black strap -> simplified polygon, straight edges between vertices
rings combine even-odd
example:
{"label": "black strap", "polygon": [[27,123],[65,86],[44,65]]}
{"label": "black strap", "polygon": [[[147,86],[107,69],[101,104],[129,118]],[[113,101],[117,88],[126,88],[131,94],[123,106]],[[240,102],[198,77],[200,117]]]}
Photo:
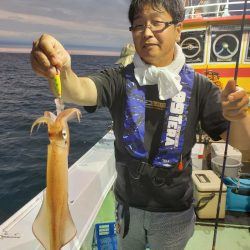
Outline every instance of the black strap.
{"label": "black strap", "polygon": [[[156,177],[157,178],[174,178],[179,176],[180,172],[177,167],[179,163],[174,164],[173,163],[171,167],[158,167],[141,160],[137,160],[137,159],[132,158],[127,160],[127,164],[126,164],[129,171],[130,176],[134,179],[138,179],[142,176],[147,176],[152,178]],[[182,161],[184,166],[184,170],[191,162],[190,155],[186,156],[182,159]]]}
{"label": "black strap", "polygon": [[[125,238],[129,230],[130,219],[129,204],[130,200],[129,197],[130,197],[132,192],[132,188],[130,183],[128,180],[127,191],[128,192],[125,192],[126,197],[127,195],[125,202],[122,203],[123,207],[123,211],[124,227],[123,238]],[[125,179],[129,180],[129,171],[127,168],[126,171],[124,173],[124,177]]]}
{"label": "black strap", "polygon": [[158,152],[160,146],[161,140],[162,131],[163,131],[165,112],[165,109],[156,109],[158,108],[151,106],[153,105],[147,105],[147,103],[154,102],[163,103],[165,105],[166,101],[159,100],[158,88],[157,85],[148,85],[150,86],[146,86],[145,97],[146,101],[145,120],[145,138],[144,140],[145,148],[149,153],[147,161],[150,164]]}
{"label": "black strap", "polygon": [[127,234],[129,230],[130,218],[129,206],[126,203],[123,208],[123,212],[124,228],[123,237],[124,239]]}
{"label": "black strap", "polygon": [[199,200],[195,208],[196,212],[197,211],[201,210],[206,207],[209,202],[214,198],[215,194],[215,192],[211,193],[209,196],[203,197]]}

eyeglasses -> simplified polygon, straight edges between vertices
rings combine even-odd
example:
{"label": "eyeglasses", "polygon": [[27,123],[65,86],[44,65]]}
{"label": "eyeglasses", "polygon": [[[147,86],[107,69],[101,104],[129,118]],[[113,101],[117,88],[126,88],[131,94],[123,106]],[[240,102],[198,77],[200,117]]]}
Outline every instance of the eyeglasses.
{"label": "eyeglasses", "polygon": [[133,32],[140,33],[144,32],[146,28],[148,28],[153,32],[160,32],[166,29],[170,26],[178,23],[176,21],[164,22],[156,21],[154,21],[149,24],[151,25],[141,24],[136,24],[129,27],[129,31]]}

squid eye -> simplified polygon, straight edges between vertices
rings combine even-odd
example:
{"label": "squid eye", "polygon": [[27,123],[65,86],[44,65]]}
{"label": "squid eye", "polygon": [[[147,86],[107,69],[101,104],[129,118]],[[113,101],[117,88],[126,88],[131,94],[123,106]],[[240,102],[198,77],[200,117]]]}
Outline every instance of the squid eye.
{"label": "squid eye", "polygon": [[62,136],[65,141],[67,138],[67,134],[66,130],[62,130]]}

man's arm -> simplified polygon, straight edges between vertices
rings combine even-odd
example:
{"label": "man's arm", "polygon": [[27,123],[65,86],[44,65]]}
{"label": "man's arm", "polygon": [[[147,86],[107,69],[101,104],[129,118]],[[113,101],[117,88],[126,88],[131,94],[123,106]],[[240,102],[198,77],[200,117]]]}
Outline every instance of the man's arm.
{"label": "man's arm", "polygon": [[[236,148],[240,150],[250,150],[250,116],[248,113],[248,106],[249,98],[246,92],[242,89],[235,86],[235,81],[230,80],[222,92],[222,103],[223,115],[226,119],[230,121],[230,127],[229,144]],[[222,139],[226,140],[227,132],[225,132],[220,135]]]}
{"label": "man's arm", "polygon": [[[234,147],[240,150],[249,151],[250,149],[250,117],[248,114],[248,116],[240,120],[236,121],[231,121],[230,125],[230,129],[229,144]],[[220,135],[221,138],[226,141],[227,133],[226,131]]]}
{"label": "man's arm", "polygon": [[[60,74],[62,86],[62,99],[67,103],[71,103],[83,106],[95,106],[97,103],[97,91],[96,87],[94,83],[90,78],[84,77],[79,77],[70,69],[72,68],[67,68],[61,70]],[[54,88],[54,80],[50,78],[51,79],[48,79],[50,87],[50,88],[55,95]]]}
{"label": "man's arm", "polygon": [[71,59],[69,54],[64,48],[60,42],[50,35],[44,34],[37,40],[33,42],[33,47],[31,53],[31,64],[33,69],[37,74],[47,78],[50,86],[50,88],[54,95],[56,95],[53,78],[57,73],[58,69],[60,72],[62,87],[62,97],[64,101],[80,105],[95,106],[97,103],[97,90],[95,85],[93,81],[86,77],[79,77],[72,71],[71,66]]}

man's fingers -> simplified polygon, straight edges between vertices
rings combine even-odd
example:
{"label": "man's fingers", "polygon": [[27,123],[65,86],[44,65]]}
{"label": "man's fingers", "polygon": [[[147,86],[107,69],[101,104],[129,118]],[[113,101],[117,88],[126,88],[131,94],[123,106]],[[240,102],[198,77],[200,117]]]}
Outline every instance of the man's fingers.
{"label": "man's fingers", "polygon": [[38,46],[39,40],[39,39],[35,40],[34,40],[32,44],[32,51]]}
{"label": "man's fingers", "polygon": [[38,51],[34,51],[33,55],[35,60],[37,61],[35,62],[39,62],[39,65],[45,70],[49,68],[50,66],[51,68],[51,63],[46,55],[41,51],[37,50]]}
{"label": "man's fingers", "polygon": [[249,98],[247,94],[244,90],[244,89],[237,87],[234,88],[233,83],[234,85],[234,81],[229,81],[225,89],[223,90],[222,95],[222,100],[223,114],[225,118],[231,121],[235,121],[243,118],[247,116],[247,114]]}
{"label": "man's fingers", "polygon": [[62,64],[63,58],[63,52],[65,52],[63,47],[60,42],[57,41],[57,40],[50,36],[46,34],[45,34],[41,36],[39,43],[39,47],[44,53],[48,58],[51,64],[51,65],[59,67],[59,68],[63,66]]}
{"label": "man's fingers", "polygon": [[57,54],[58,52],[56,50],[58,47],[59,42],[55,39],[49,35],[45,34],[38,39],[34,41],[33,40],[33,45],[31,53],[31,60],[32,68],[39,74],[48,77],[54,77],[56,73],[56,71],[55,67],[57,66],[61,67],[61,63],[59,58],[57,58]]}
{"label": "man's fingers", "polygon": [[56,75],[56,70],[54,66],[52,65],[51,64],[46,56],[40,51],[36,51],[32,53],[31,58],[31,64],[34,71],[39,75],[52,78],[53,77]]}
{"label": "man's fingers", "polygon": [[227,84],[223,90],[223,94],[225,97],[232,93],[236,91],[236,84],[235,80],[229,80]]}
{"label": "man's fingers", "polygon": [[232,102],[235,101],[239,100],[245,97],[243,96],[246,96],[246,91],[245,93],[244,89],[237,87],[236,91],[232,93],[231,92],[228,96],[228,100]]}
{"label": "man's fingers", "polygon": [[52,37],[46,34],[44,34],[40,37],[39,42],[39,48],[45,53],[47,57],[51,58],[56,56],[56,52],[55,50],[57,41]]}
{"label": "man's fingers", "polygon": [[223,104],[226,109],[231,110],[239,109],[244,106],[247,106],[249,101],[249,97],[245,95],[243,97],[238,99],[234,101],[224,101]]}
{"label": "man's fingers", "polygon": [[228,110],[225,112],[223,114],[225,118],[232,121],[234,120],[238,120],[243,118],[247,116],[247,107],[245,106],[240,109],[236,110]]}
{"label": "man's fingers", "polygon": [[64,48],[60,42],[59,42],[53,37],[47,34],[43,34],[40,38],[34,41],[33,40],[33,44],[31,54],[31,62],[33,70],[38,74],[44,76],[48,78],[53,78],[56,74],[56,70],[59,69],[59,70],[63,67],[71,67],[71,61],[70,56],[66,50]]}

